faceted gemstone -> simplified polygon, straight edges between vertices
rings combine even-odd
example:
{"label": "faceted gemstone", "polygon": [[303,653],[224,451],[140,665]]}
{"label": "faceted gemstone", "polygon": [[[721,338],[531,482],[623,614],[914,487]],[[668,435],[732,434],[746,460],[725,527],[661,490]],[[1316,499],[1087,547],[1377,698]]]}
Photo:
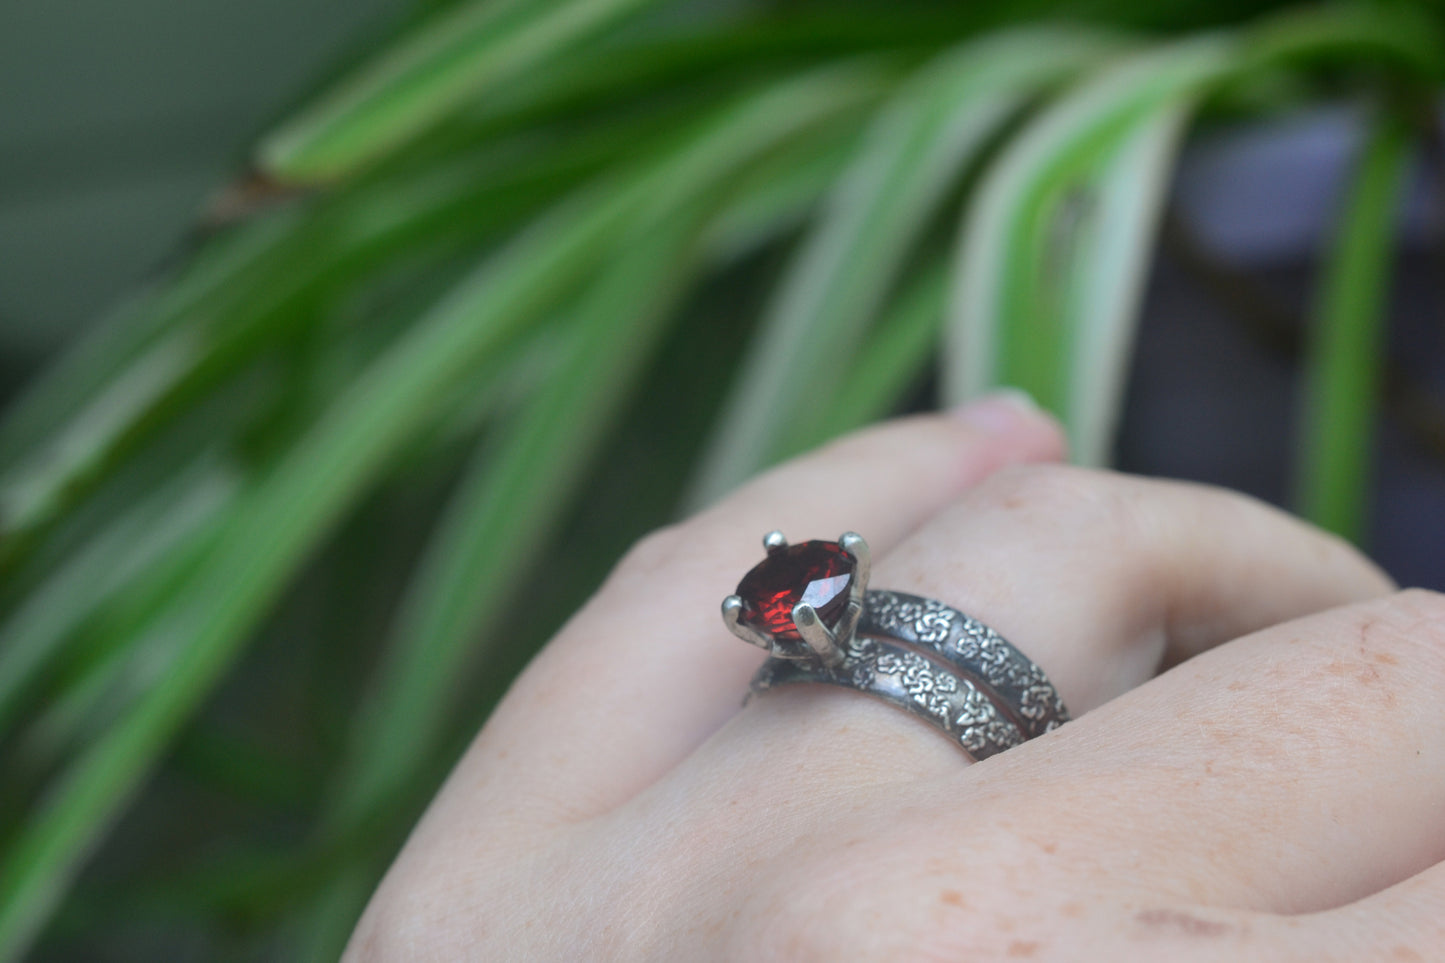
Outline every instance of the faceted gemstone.
{"label": "faceted gemstone", "polygon": [[736,593],[744,603],[739,622],[779,637],[793,639],[800,638],[792,620],[792,609],[803,601],[811,605],[825,624],[831,625],[842,613],[846,605],[856,566],[851,556],[836,542],[814,540],[794,545],[769,555],[745,575],[738,585]]}

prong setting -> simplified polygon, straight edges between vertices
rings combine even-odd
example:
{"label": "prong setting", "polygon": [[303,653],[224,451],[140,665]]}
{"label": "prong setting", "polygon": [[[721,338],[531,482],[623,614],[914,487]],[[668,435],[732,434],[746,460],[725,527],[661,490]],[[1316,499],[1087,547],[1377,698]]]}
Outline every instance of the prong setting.
{"label": "prong setting", "polygon": [[740,596],[733,594],[723,599],[722,612],[726,627],[736,636],[771,653],[775,647],[773,637],[752,627],[740,623],[739,619],[742,612],[744,603]]}
{"label": "prong setting", "polygon": [[837,542],[853,559],[855,563],[854,580],[850,594],[850,601],[857,601],[860,605],[866,591],[871,573],[871,555],[866,540],[859,534],[850,531],[842,534]]}
{"label": "prong setting", "polygon": [[814,608],[807,603],[799,603],[792,611],[793,623],[808,646],[825,665],[835,666],[843,662],[843,652],[833,631],[821,622]]}
{"label": "prong setting", "polygon": [[[866,541],[855,532],[845,532],[836,542],[812,541],[791,547],[781,531],[775,530],[764,535],[763,545],[768,557],[748,572],[739,584],[737,592],[725,598],[721,607],[725,624],[731,633],[781,659],[815,661],[834,668],[844,662],[863,614],[871,561]],[[840,595],[842,577],[847,579],[846,595]]]}

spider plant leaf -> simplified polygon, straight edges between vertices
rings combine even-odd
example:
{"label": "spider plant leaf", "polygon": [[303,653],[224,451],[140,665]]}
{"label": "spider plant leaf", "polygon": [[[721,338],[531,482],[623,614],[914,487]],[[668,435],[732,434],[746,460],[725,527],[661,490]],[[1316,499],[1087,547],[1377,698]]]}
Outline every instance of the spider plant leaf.
{"label": "spider plant leaf", "polygon": [[[458,235],[464,240],[486,236],[546,207],[604,167],[675,128],[675,116],[645,112],[611,120],[599,129],[576,132],[535,131],[510,141],[455,150],[440,160],[366,179],[321,202],[300,203],[257,217],[205,244],[194,263],[165,285],[134,300],[51,366],[5,413],[0,425],[0,472],[6,489],[32,492],[8,496],[28,504],[56,498],[47,492],[73,490],[85,467],[103,460],[116,435],[155,421],[156,404],[191,368],[182,364],[167,378],[165,359],[186,356],[184,345],[158,345],[157,340],[184,327],[208,367],[230,370],[213,356],[220,333],[240,329],[290,330],[311,319],[295,305],[316,300],[320,284],[343,285],[395,257]],[[259,349],[269,340],[254,330],[236,332],[237,337]],[[278,323],[264,325],[270,306],[287,313]],[[0,514],[0,526],[15,512]]]}
{"label": "spider plant leaf", "polygon": [[[339,834],[371,817],[418,777],[419,747],[438,745],[455,702],[455,682],[469,662],[485,655],[491,641],[479,635],[487,614],[500,611],[547,542],[609,430],[691,275],[716,237],[717,205],[756,212],[777,196],[776,177],[748,177],[749,169],[792,140],[826,155],[837,139],[827,128],[808,136],[821,107],[805,89],[803,100],[764,98],[697,138],[653,188],[618,247],[620,254],[568,314],[575,318],[566,357],[499,441],[488,440],[458,489],[409,590],[364,716],[358,721],[350,754],[323,828]],[[334,958],[353,923],[368,888],[340,878],[311,921],[308,958]]]}
{"label": "spider plant leaf", "polygon": [[1297,462],[1297,504],[1307,519],[1358,543],[1365,531],[1374,420],[1377,414],[1384,354],[1384,328],[1396,226],[1411,153],[1411,141],[1406,128],[1397,118],[1387,115],[1376,120],[1366,138],[1345,198],[1335,237],[1322,274],[1305,369],[1307,387],[1302,445]]}
{"label": "spider plant leaf", "polygon": [[[883,76],[869,67],[830,70],[806,77],[791,86],[724,112],[717,134],[701,139],[705,147],[676,152],[676,158],[663,170],[645,177],[645,189],[635,192],[643,210],[651,210],[655,218],[682,204],[700,189],[697,184],[713,184],[748,168],[740,166],[747,152],[774,141],[802,140],[805,147],[820,139],[823,145],[830,144],[835,136],[829,123],[817,123],[840,111],[846,115],[851,103],[868,98]],[[168,658],[164,640],[145,643],[144,651],[126,651],[124,645],[94,645],[100,657],[88,661],[70,690],[57,698],[32,729],[28,744],[37,758],[55,756],[57,748],[75,744],[87,732],[91,734],[108,724],[107,715],[157,681],[156,667],[164,665]],[[110,615],[108,621],[138,632],[143,620],[135,614],[154,611],[147,599],[166,592],[173,581],[160,576],[159,588],[131,587],[121,608],[124,616]],[[513,374],[535,367],[525,356],[504,355],[507,377],[481,379],[488,384],[488,393],[515,391]],[[462,418],[476,420],[476,386],[461,385],[468,391],[447,393]],[[759,206],[752,193],[761,193],[755,184],[744,196],[750,199],[749,208]],[[127,628],[109,634],[126,635]]]}
{"label": "spider plant leaf", "polygon": [[1424,8],[1403,4],[1343,3],[1320,7],[1300,6],[1266,18],[1244,29],[1237,72],[1243,78],[1283,65],[1296,67],[1331,61],[1354,63],[1374,61],[1391,65],[1427,81],[1445,80],[1445,40],[1439,18],[1426,14]]}
{"label": "spider plant leaf", "polygon": [[854,430],[897,411],[933,359],[946,312],[948,289],[948,265],[944,258],[938,257],[916,272],[867,338],[845,380],[847,391],[839,395],[829,412],[829,419],[812,443],[820,444],[827,439]]}
{"label": "spider plant leaf", "polygon": [[750,132],[731,125],[705,141],[709,167],[684,190],[677,185],[653,205],[658,215],[639,219],[644,226],[631,230],[616,262],[568,314],[576,318],[566,355],[501,442],[486,443],[437,528],[436,543],[423,560],[392,637],[391,660],[379,670],[378,695],[368,701],[375,722],[360,727],[351,761],[358,773],[337,797],[344,811],[363,810],[387,795],[377,785],[398,782],[415,762],[415,747],[434,742],[447,702],[439,696],[457,674],[460,660],[477,657],[476,634],[485,612],[501,607],[512,584],[526,572],[529,555],[542,546],[585,466],[603,440],[629,385],[663,330],[662,325],[692,266],[716,235],[712,226],[740,208],[753,211],[777,189],[772,180],[756,181],[706,222],[693,212],[709,194],[721,198],[726,167],[741,170],[750,153],[763,154],[784,129],[761,126]]}
{"label": "spider plant leaf", "polygon": [[[14,958],[30,943],[82,861],[151,768],[179,726],[192,714],[301,563],[419,429],[443,416],[437,406],[455,384],[478,373],[608,258],[628,218],[665,209],[693,185],[709,186],[732,172],[740,158],[733,150],[684,150],[647,166],[627,183],[592,190],[563,204],[496,255],[397,340],[347,388],[277,465],[241,496],[220,523],[214,543],[145,634],[168,658],[166,675],[78,757],[60,779],[42,810],[11,840],[0,874],[0,959]],[[718,129],[738,125],[775,144],[876,98],[883,75],[872,65],[846,64],[766,88],[727,111]]]}
{"label": "spider plant leaf", "polygon": [[500,254],[373,364],[272,474],[244,493],[222,524],[214,550],[201,560],[150,634],[161,651],[175,651],[165,679],[75,761],[47,807],[14,840],[0,874],[0,960],[16,957],[34,936],[79,864],[141,780],[176,729],[195,708],[298,565],[416,427],[432,415],[433,396],[475,369],[551,303],[555,293],[605,254],[605,241],[623,210],[615,195],[568,204]]}
{"label": "spider plant leaf", "polygon": [[563,504],[574,494],[586,466],[601,445],[639,366],[645,361],[686,278],[696,243],[694,218],[685,216],[628,237],[621,254],[580,300],[565,357],[499,440],[488,439],[437,526],[437,541],[418,566],[411,592],[402,608],[386,661],[379,668],[376,695],[368,701],[367,724],[358,723],[357,750],[350,754],[357,773],[335,797],[343,812],[361,811],[385,797],[389,782],[411,770],[418,746],[431,745],[451,703],[451,688],[464,660],[474,657],[487,642],[477,637],[486,612],[499,610],[552,534]]}
{"label": "spider plant leaf", "polygon": [[236,474],[205,458],[204,463],[156,491],[122,515],[61,565],[56,572],[26,596],[21,605],[0,625],[0,734],[16,716],[19,698],[89,615],[118,593],[128,592],[137,577],[212,517],[226,504],[236,489]]}
{"label": "spider plant leaf", "polygon": [[[572,138],[541,153],[533,147],[520,156],[505,151],[453,158],[450,162],[394,176],[318,206],[301,219],[298,211],[251,231],[188,274],[174,290],[138,311],[136,318],[87,347],[43,385],[28,415],[14,426],[16,460],[0,476],[0,563],[13,564],[61,515],[102,481],[110,468],[146,442],[199,398],[276,344],[318,324],[316,305],[330,291],[356,284],[378,266],[420,248],[438,259],[541,207],[629,147],[658,132],[643,121],[595,138]],[[88,395],[88,401],[72,413],[63,399]],[[497,164],[510,158],[514,166],[498,171]]]}
{"label": "spider plant leaf", "polygon": [[330,91],[320,101],[264,140],[258,150],[258,164],[269,176],[283,183],[312,183],[337,179],[397,147],[466,101],[483,97],[491,90],[572,50],[655,0],[540,0],[499,4],[486,0],[463,5],[423,25],[418,31]]}
{"label": "spider plant leaf", "polygon": [[[61,660],[45,702],[17,739],[17,757],[33,771],[49,771],[68,753],[101,735],[150,688],[162,684],[178,652],[176,635],[152,631],[155,622],[194,568],[203,561],[218,533],[223,514],[213,511],[186,530],[169,550],[142,566],[113,591],[91,600],[79,628],[47,651],[51,661]],[[553,366],[549,360],[556,355],[553,332],[544,328],[500,352],[476,377],[448,395],[447,403],[455,414],[447,418],[472,422],[469,439],[479,434],[478,422],[538,381]],[[400,451],[398,463],[415,463],[427,454],[427,446],[447,443],[441,432],[422,432]],[[253,469],[242,484],[252,484],[275,466],[268,463]],[[171,491],[172,498],[187,496]]]}
{"label": "spider plant leaf", "polygon": [[1092,202],[1084,220],[1069,292],[1065,299],[1066,325],[1071,334],[1067,420],[1072,430],[1072,456],[1079,464],[1104,465],[1108,460],[1123,399],[1141,300],[1150,269],[1150,259],[1176,153],[1192,104],[1179,100],[1142,119],[1119,146],[1094,183]]}
{"label": "spider plant leaf", "polygon": [[[0,474],[11,475],[22,461],[38,449],[45,448],[77,413],[93,409],[95,399],[110,391],[116,404],[137,392],[108,386],[127,379],[142,382],[149,380],[139,374],[123,375],[119,373],[180,318],[208,304],[222,288],[247,284],[247,275],[299,230],[300,219],[296,210],[255,221],[207,246],[188,269],[164,286],[136,297],[102,322],[38,376],[37,381],[6,409],[0,424]],[[100,415],[78,415],[82,421],[95,421]],[[94,429],[83,429],[80,436],[92,433]]]}
{"label": "spider plant leaf", "polygon": [[[563,508],[574,497],[623,402],[686,281],[697,243],[697,218],[685,215],[628,237],[622,253],[578,303],[574,334],[563,361],[499,441],[491,439],[482,447],[437,526],[434,541],[418,567],[361,718],[322,829],[344,835],[403,790],[425,757],[418,750],[436,745],[456,705],[457,679],[498,640],[483,632],[486,614],[500,612],[555,533]],[[336,881],[344,898],[324,902],[315,942],[346,938],[369,888]],[[343,947],[334,944],[310,953],[317,958],[335,958]],[[345,918],[340,923],[326,921],[331,914]]]}
{"label": "spider plant leaf", "polygon": [[716,266],[735,262],[782,235],[804,226],[857,149],[857,132],[852,124],[829,137],[785,151],[760,165],[738,189],[736,197],[709,223],[704,243],[704,261]]}
{"label": "spider plant leaf", "polygon": [[1227,37],[1207,34],[1124,58],[1079,84],[1042,111],[993,161],[970,205],[961,234],[943,372],[944,398],[957,405],[1001,383],[1021,387],[1054,413],[1068,417],[1070,331],[1063,307],[1078,242],[1077,226],[1087,195],[1083,189],[1100,161],[1146,117],[1174,103],[1191,100],[1229,69],[1237,46]]}
{"label": "spider plant leaf", "polygon": [[709,501],[816,434],[841,372],[849,366],[867,325],[886,296],[906,256],[945,195],[1000,125],[1037,90],[1098,56],[1109,45],[1094,33],[1042,29],[1009,34],[956,48],[913,76],[876,119],[857,156],[835,189],[820,223],[810,234],[770,304],[697,473],[689,501],[694,507]]}

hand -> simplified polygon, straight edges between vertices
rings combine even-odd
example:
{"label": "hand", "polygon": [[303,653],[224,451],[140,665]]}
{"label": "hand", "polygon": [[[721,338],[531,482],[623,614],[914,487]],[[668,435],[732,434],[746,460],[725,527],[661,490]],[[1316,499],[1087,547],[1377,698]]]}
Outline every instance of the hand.
{"label": "hand", "polygon": [[[1056,466],[1062,442],[1050,421],[997,399],[963,415],[917,417],[861,433],[768,473],[702,515],[644,539],[519,679],[449,779],[374,897],[347,950],[350,960],[1381,960],[1440,959],[1445,937],[1445,742],[1438,732],[1445,695],[1445,599],[1423,592],[1400,593],[1354,549],[1256,501],[1215,489]],[[776,527],[798,540],[857,530],[870,539],[874,585],[941,599],[994,627],[1042,666],[1080,719],[975,765],[939,731],[862,693],[820,686],[784,687],[739,706],[762,653],[725,633],[717,604],[760,557],[759,535]]]}

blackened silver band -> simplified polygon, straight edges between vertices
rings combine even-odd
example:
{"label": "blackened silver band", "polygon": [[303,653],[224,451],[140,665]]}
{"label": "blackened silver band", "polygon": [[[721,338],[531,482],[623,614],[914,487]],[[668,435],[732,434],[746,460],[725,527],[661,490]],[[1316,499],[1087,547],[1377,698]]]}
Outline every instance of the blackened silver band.
{"label": "blackened silver band", "polygon": [[842,661],[833,666],[816,659],[769,658],[754,676],[750,690],[755,694],[788,684],[823,683],[867,692],[926,721],[945,732],[976,760],[984,759],[1021,743],[1025,738],[1017,724],[1005,716],[988,696],[972,681],[920,653],[887,641],[858,635],[844,644]]}
{"label": "blackened silver band", "polygon": [[885,590],[868,590],[863,612],[856,630],[858,635],[890,639],[938,653],[963,675],[979,682],[1004,708],[1026,738],[1033,738],[1069,721],[1069,714],[1054,686],[1035,663],[988,626],[936,600]]}

